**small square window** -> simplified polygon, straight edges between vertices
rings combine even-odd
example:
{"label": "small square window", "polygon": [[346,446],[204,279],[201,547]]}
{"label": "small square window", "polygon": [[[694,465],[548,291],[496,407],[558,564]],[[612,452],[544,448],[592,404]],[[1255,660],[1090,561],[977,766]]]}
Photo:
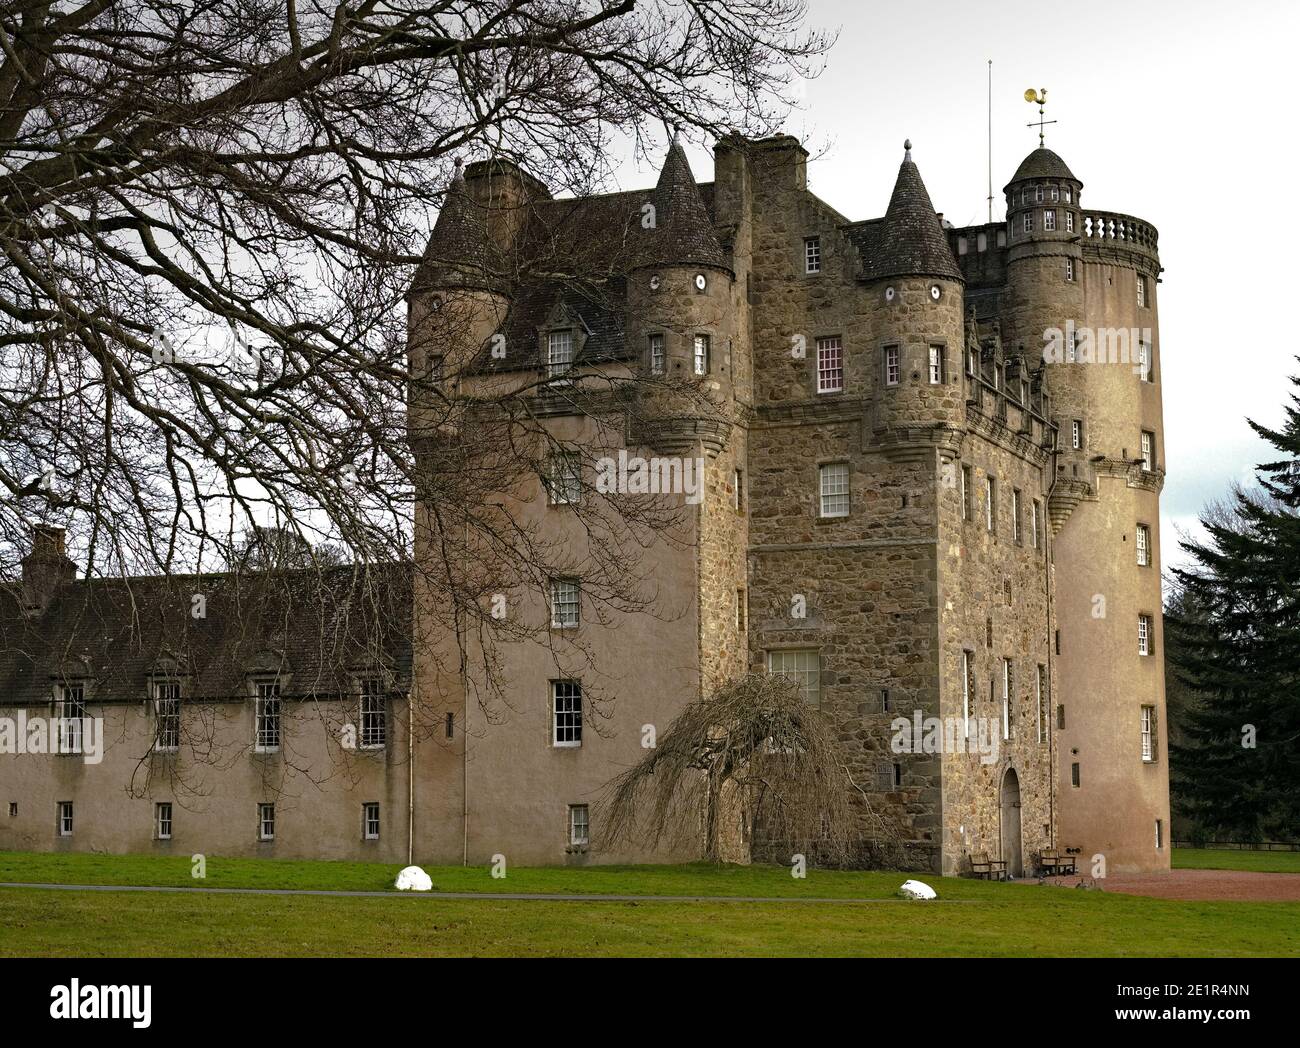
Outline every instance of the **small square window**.
{"label": "small square window", "polygon": [[772,674],[781,674],[795,681],[799,686],[802,697],[809,706],[816,708],[820,707],[820,655],[817,649],[799,649],[795,650],[777,650],[768,652],[768,671]]}
{"label": "small square window", "polygon": [[816,236],[804,238],[805,258],[805,273],[810,274],[820,273],[821,269],[821,251],[820,238]]}

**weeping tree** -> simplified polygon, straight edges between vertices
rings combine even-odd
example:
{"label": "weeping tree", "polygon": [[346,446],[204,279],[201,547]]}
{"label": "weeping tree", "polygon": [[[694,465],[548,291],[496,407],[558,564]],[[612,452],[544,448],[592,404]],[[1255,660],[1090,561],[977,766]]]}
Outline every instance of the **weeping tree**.
{"label": "weeping tree", "polygon": [[848,771],[830,719],[806,703],[796,682],[782,675],[751,674],[722,686],[705,699],[689,704],[657,738],[642,760],[610,782],[597,807],[606,849],[626,843],[701,851],[707,860],[720,861],[746,851],[751,842],[763,842],[833,864],[850,862],[863,835],[861,817],[875,818]]}
{"label": "weeping tree", "polygon": [[[495,494],[540,479],[550,438],[523,384],[486,395],[414,366],[408,354],[405,299],[459,160],[514,161],[561,195],[585,196],[610,186],[613,156],[661,151],[668,126],[701,143],[731,133],[760,137],[780,127],[788,81],[814,74],[830,39],[806,28],[803,0],[15,0],[0,7],[0,584],[14,580],[34,522],[66,527],[70,551],[88,576],[182,575],[240,562],[248,537],[268,527],[308,565],[409,563],[417,502],[449,537],[417,565],[434,636],[472,637],[494,692],[494,643],[546,639],[549,622],[489,615],[485,595],[561,575],[576,575],[613,610],[647,610],[654,602],[632,556],[672,523],[618,499],[590,499],[572,508],[591,540],[585,558],[523,526]],[[469,407],[499,427],[499,439],[465,442],[430,476],[420,476],[406,405],[417,399],[457,418]],[[582,283],[571,258],[512,259],[511,280]]]}

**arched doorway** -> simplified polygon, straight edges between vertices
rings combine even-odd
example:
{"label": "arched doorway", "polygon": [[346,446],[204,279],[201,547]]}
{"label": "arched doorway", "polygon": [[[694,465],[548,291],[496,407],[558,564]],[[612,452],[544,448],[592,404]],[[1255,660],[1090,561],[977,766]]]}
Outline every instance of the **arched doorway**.
{"label": "arched doorway", "polygon": [[1013,768],[1008,768],[1002,781],[1000,796],[1000,809],[1001,857],[1006,863],[1006,868],[1009,875],[1018,878],[1023,876],[1020,787],[1017,774]]}

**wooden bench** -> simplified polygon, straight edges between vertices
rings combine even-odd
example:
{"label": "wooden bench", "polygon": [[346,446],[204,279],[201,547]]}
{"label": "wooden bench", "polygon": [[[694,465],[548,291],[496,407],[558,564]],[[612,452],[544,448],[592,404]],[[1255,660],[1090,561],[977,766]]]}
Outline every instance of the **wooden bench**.
{"label": "wooden bench", "polygon": [[1047,876],[1058,876],[1068,874],[1075,874],[1077,870],[1075,857],[1068,855],[1063,855],[1056,849],[1045,849],[1040,853],[1039,862],[1039,868],[1042,875]]}
{"label": "wooden bench", "polygon": [[991,859],[986,852],[973,853],[970,858],[972,874],[977,878],[1006,880],[1006,861],[999,859]]}

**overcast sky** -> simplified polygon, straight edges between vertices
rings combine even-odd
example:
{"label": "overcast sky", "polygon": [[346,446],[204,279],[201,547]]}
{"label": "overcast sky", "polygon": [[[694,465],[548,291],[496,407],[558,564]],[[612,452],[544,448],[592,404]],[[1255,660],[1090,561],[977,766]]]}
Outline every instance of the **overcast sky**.
{"label": "overcast sky", "polygon": [[[820,156],[809,168],[809,188],[853,220],[883,215],[907,138],[936,208],[957,226],[986,220],[987,210],[987,60],[993,60],[993,145],[994,219],[1004,218],[1000,190],[1038,138],[1026,125],[1038,111],[1022,97],[1027,87],[1049,89],[1047,142],[1082,180],[1084,206],[1132,214],[1157,226],[1164,272],[1159,294],[1167,479],[1162,501],[1164,567],[1177,560],[1176,529],[1193,527],[1205,501],[1222,497],[1232,479],[1246,479],[1270,451],[1245,425],[1245,415],[1267,424],[1279,423],[1297,348],[1286,312],[1296,302],[1291,197],[1297,182],[1297,135],[1291,118],[1300,36],[1300,4],[1293,0],[1123,0],[1097,0],[1083,5],[934,0],[925,4],[810,0],[812,22],[842,30],[821,77],[807,86],[803,108],[786,126]],[[712,179],[711,154],[693,145],[689,151],[697,179]],[[619,175],[626,187],[652,184],[656,172],[628,166]]]}

